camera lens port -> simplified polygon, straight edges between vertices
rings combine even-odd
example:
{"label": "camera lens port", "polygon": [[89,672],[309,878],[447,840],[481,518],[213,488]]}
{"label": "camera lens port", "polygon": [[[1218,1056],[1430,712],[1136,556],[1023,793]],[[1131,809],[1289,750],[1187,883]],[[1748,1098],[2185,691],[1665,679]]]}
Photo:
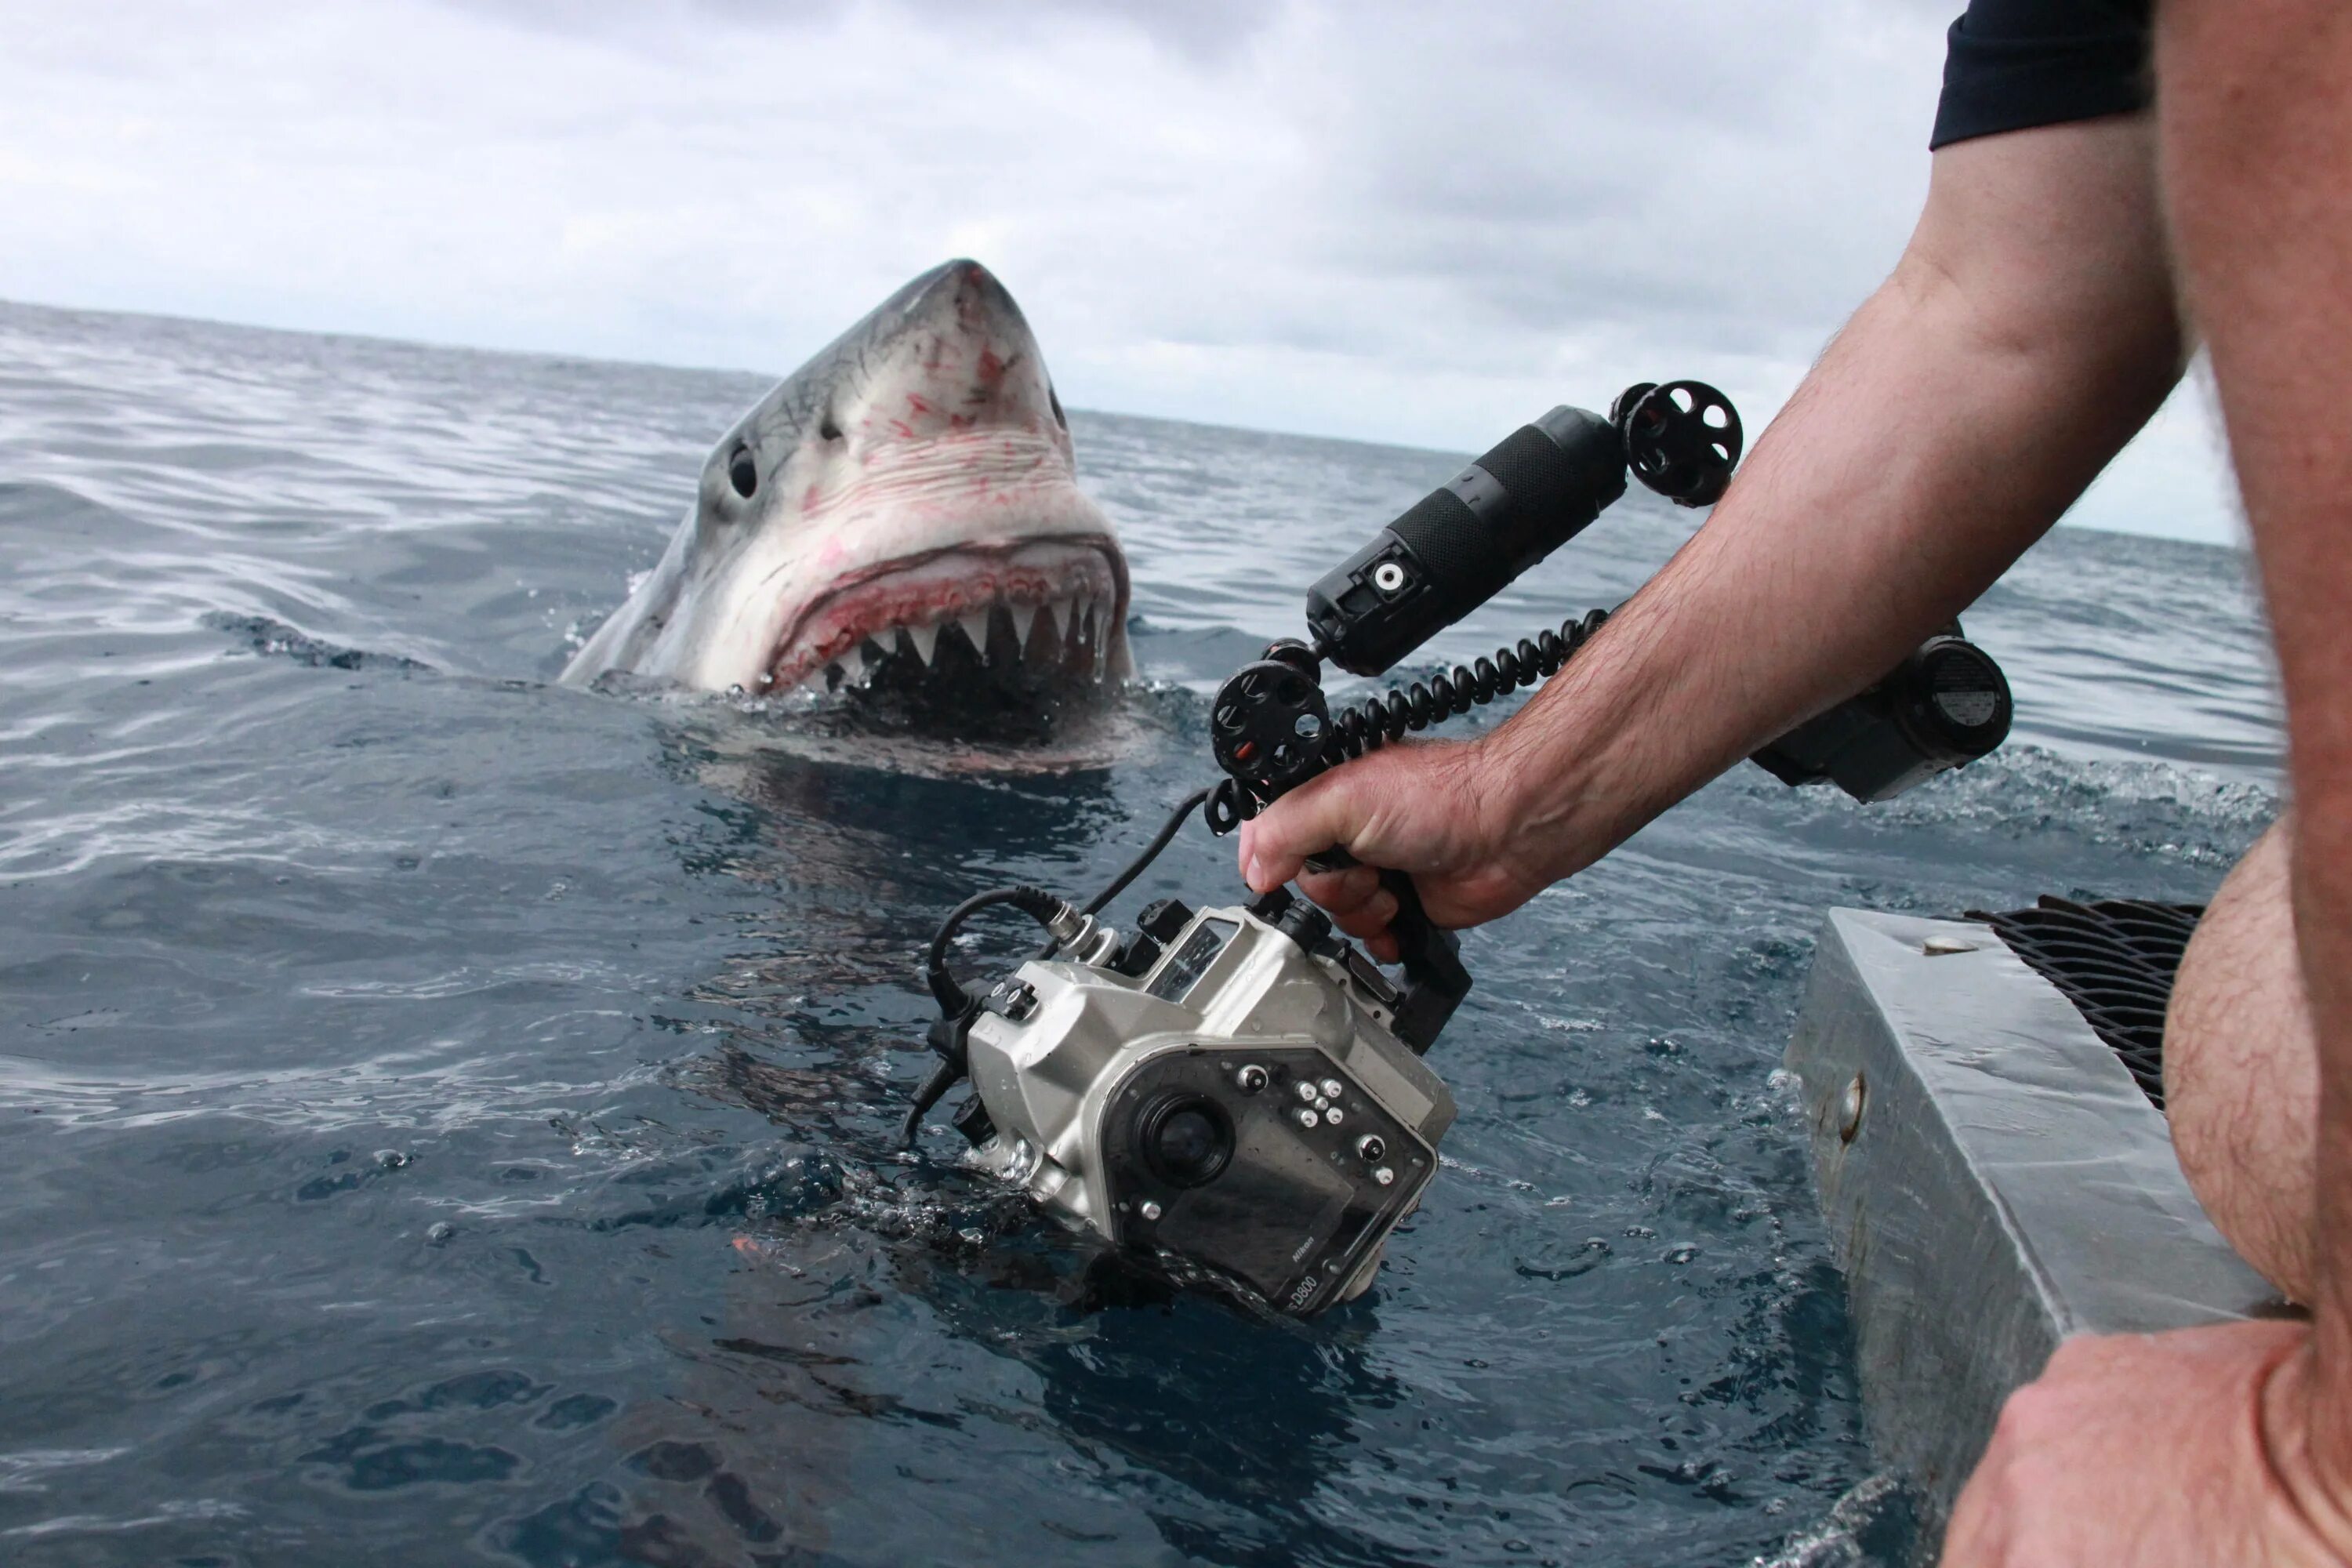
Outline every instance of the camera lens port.
{"label": "camera lens port", "polygon": [[1161,1180],[1179,1188],[1200,1187],[1216,1179],[1229,1164],[1235,1148],[1234,1125],[1223,1107],[1203,1094],[1180,1091],[1164,1095],[1149,1102],[1138,1115],[1134,1139],[1147,1166]]}

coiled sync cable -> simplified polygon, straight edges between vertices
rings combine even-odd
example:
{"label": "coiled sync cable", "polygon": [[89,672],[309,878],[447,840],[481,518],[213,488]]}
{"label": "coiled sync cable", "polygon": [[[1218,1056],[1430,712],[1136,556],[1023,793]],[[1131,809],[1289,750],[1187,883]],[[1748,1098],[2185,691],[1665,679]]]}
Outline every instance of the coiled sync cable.
{"label": "coiled sync cable", "polygon": [[1518,689],[1549,679],[1597,632],[1611,612],[1597,608],[1488,656],[1360,702],[1331,715],[1315,761],[1265,800],[1230,775],[1219,783],[1203,809],[1211,830],[1223,836],[1260,813],[1273,799],[1330,769]]}

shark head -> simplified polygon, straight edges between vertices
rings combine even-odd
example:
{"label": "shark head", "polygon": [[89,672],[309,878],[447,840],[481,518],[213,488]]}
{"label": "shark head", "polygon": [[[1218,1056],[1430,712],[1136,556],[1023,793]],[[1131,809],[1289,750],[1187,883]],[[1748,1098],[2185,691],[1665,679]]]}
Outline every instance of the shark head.
{"label": "shark head", "polygon": [[562,679],[581,683],[614,669],[708,689],[763,693],[866,687],[876,681],[952,700],[952,689],[974,682],[1041,696],[1127,676],[1128,567],[1109,521],[1076,485],[1072,437],[1040,352],[1017,304],[985,267],[958,258],[912,279],[761,400],[718,443],[704,465],[695,502],[656,568],[572,659]]}

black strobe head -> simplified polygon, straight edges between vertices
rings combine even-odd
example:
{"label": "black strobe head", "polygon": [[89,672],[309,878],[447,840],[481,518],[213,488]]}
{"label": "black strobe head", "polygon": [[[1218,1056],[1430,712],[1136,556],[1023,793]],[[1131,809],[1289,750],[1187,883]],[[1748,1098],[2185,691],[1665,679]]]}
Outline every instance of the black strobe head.
{"label": "black strobe head", "polygon": [[1564,405],[1521,427],[1394,520],[1308,590],[1306,609],[1317,652],[1349,673],[1376,677],[1474,609],[1589,525],[1624,492],[1628,469],[1648,487],[1684,506],[1707,505],[1723,494],[1741,454],[1743,437],[1738,414],[1722,392],[1687,379],[1659,385],[1640,383],[1619,396],[1610,418]]}
{"label": "black strobe head", "polygon": [[1318,652],[1347,671],[1366,676],[1381,674],[1443,628],[1460,619],[1585,527],[1624,492],[1625,463],[1618,433],[1607,421],[1585,410],[1561,406],[1511,434],[1455,477],[1415,503],[1307,591],[1307,616]]}
{"label": "black strobe head", "polygon": [[1860,801],[1891,799],[1940,772],[1965,765],[1996,749],[2009,734],[2013,703],[2005,676],[1990,655],[1962,637],[1956,625],[1927,641],[1876,685],[1783,734],[1751,758],[1790,786],[1830,782]]}
{"label": "black strobe head", "polygon": [[2003,673],[1990,657],[1976,646],[1957,637],[1940,637],[1927,644],[1904,668],[1901,687],[1912,723],[1938,752],[1969,761],[1990,752],[2006,737],[2012,717],[2012,697]]}

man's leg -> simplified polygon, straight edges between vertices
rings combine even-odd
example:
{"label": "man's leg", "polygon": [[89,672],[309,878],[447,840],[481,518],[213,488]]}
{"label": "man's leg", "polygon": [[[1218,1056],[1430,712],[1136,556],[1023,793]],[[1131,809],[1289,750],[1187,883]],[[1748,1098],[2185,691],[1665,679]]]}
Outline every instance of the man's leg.
{"label": "man's leg", "polygon": [[2164,1075],[2172,1135],[2182,1168],[2210,1217],[2237,1250],[2294,1301],[2314,1300],[2316,1135],[2319,1076],[2315,1037],[2301,976],[2288,881],[2293,826],[2282,816],[2224,880],[2188,947],[2173,990],[2166,1026]]}

